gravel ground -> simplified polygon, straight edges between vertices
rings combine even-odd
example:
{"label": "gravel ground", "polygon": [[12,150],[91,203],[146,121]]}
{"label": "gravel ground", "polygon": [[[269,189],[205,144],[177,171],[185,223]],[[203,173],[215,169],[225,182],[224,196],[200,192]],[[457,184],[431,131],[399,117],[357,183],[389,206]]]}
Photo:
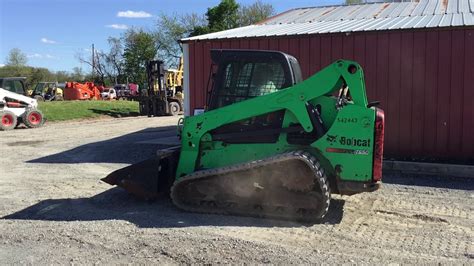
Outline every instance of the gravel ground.
{"label": "gravel ground", "polygon": [[465,178],[384,175],[385,184],[379,191],[347,197],[334,196],[328,218],[323,224],[307,225],[289,222],[237,217],[186,213],[177,209],[166,199],[150,202],[142,202],[130,196],[121,189],[113,188],[98,180],[111,171],[152,156],[155,150],[164,146],[161,142],[173,140],[177,118],[165,117],[161,118],[131,118],[55,123],[50,123],[39,129],[21,129],[0,133],[0,209],[0,264],[30,264],[155,263],[331,263],[425,263],[474,264],[473,230],[474,180]]}

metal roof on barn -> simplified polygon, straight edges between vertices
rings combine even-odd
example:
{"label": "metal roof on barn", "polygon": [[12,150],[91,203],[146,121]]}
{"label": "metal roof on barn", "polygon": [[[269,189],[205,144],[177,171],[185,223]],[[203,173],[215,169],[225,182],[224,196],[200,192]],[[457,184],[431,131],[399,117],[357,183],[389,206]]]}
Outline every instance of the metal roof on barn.
{"label": "metal roof on barn", "polygon": [[288,35],[297,35],[350,32],[391,30],[404,29],[435,28],[461,26],[474,26],[474,0],[421,0],[408,2],[374,3],[368,4],[302,8],[293,9],[270,18],[258,24],[182,39],[184,41],[219,39],[237,38],[283,36]]}

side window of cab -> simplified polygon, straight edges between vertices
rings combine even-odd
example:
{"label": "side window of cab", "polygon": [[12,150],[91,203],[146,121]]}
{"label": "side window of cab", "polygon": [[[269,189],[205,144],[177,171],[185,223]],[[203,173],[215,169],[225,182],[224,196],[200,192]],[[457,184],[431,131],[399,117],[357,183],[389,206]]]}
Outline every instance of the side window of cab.
{"label": "side window of cab", "polygon": [[14,84],[12,80],[4,80],[3,85],[3,89],[4,89],[11,92],[16,92],[15,89]]}
{"label": "side window of cab", "polygon": [[14,82],[13,80],[14,92],[15,92],[19,94],[25,94],[24,88],[23,87],[23,83],[21,81],[17,80],[15,80]]}

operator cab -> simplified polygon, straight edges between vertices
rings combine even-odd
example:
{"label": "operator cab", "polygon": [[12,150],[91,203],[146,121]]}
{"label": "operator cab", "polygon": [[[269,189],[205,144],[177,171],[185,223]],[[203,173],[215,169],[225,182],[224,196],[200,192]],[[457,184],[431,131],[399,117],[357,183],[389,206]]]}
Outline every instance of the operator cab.
{"label": "operator cab", "polygon": [[[277,51],[235,50],[211,50],[211,57],[214,65],[217,66],[216,72],[212,74],[213,82],[207,107],[207,111],[216,109],[256,97],[265,95],[291,87],[297,83],[302,81],[302,76],[299,64],[296,58],[290,55]],[[277,111],[246,119],[222,126],[210,132],[214,140],[220,140],[229,143],[273,143],[277,141],[279,134],[278,129],[281,129],[285,110]],[[256,134],[257,131],[262,132],[269,132],[264,134]]]}
{"label": "operator cab", "polygon": [[28,94],[26,87],[25,80],[26,82],[26,77],[8,77],[4,78],[0,78],[0,88],[2,88],[8,91],[16,93],[27,96]]}
{"label": "operator cab", "polygon": [[264,95],[290,87],[302,80],[301,70],[297,60],[293,56],[277,51],[237,50],[211,50],[211,56],[213,64],[217,66],[216,72],[212,74],[213,80],[213,84],[208,103],[208,110],[211,110],[252,98]]}

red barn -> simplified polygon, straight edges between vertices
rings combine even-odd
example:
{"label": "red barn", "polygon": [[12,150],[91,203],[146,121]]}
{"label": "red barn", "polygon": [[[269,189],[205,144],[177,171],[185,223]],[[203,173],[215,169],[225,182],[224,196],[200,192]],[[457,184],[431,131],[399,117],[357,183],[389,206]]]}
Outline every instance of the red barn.
{"label": "red barn", "polygon": [[330,63],[340,58],[354,60],[360,63],[364,68],[369,101],[379,100],[386,114],[386,157],[446,159],[472,163],[474,159],[474,0],[422,0],[410,2],[366,4],[293,9],[270,18],[258,24],[220,32],[183,39],[185,63],[185,107],[187,116],[193,114],[194,110],[204,108],[211,65],[209,49],[258,49],[283,51],[294,56],[299,60],[304,77],[308,77]]}

